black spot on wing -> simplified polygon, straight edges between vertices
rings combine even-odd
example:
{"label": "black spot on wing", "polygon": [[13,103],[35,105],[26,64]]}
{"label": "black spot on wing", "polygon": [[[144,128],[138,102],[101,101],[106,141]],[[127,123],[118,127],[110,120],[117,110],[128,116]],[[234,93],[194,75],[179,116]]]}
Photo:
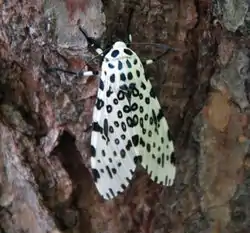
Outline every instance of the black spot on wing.
{"label": "black spot on wing", "polygon": [[137,77],[139,78],[140,76],[140,71],[138,70],[136,70]]}
{"label": "black spot on wing", "polygon": [[123,110],[125,113],[129,113],[130,111],[130,106],[128,105],[124,105]]}
{"label": "black spot on wing", "polygon": [[175,165],[176,161],[175,154],[175,152],[172,152],[170,156],[170,160],[171,164]]}
{"label": "black spot on wing", "polygon": [[111,178],[112,180],[113,176],[111,172],[109,167],[107,165],[106,167],[106,171],[107,171],[110,178]]}
{"label": "black spot on wing", "polygon": [[107,107],[106,108],[108,113],[111,113],[113,108],[112,105],[107,105]]}
{"label": "black spot on wing", "polygon": [[131,140],[128,140],[126,147],[127,152],[128,151],[132,148],[133,144],[132,144]]}
{"label": "black spot on wing", "polygon": [[158,156],[157,161],[158,165],[161,165],[161,158],[159,157]]}
{"label": "black spot on wing", "polygon": [[139,138],[138,134],[132,136],[132,141],[134,146],[137,146],[139,142]]}
{"label": "black spot on wing", "polygon": [[133,103],[131,106],[132,111],[136,111],[138,108],[138,104],[137,103]]}
{"label": "black spot on wing", "polygon": [[110,82],[113,83],[115,82],[115,74],[112,74],[110,77]]}
{"label": "black spot on wing", "polygon": [[141,129],[142,128],[144,128],[144,122],[142,116],[139,121]]}
{"label": "black spot on wing", "polygon": [[164,116],[162,109],[159,109],[159,111],[157,115],[157,120],[159,123]]}
{"label": "black spot on wing", "polygon": [[129,60],[127,58],[126,63],[128,68],[131,68],[132,66]]}
{"label": "black spot on wing", "polygon": [[126,53],[126,54],[131,56],[133,53],[130,49],[126,48],[124,49],[124,53]]}
{"label": "black spot on wing", "polygon": [[121,61],[118,61],[118,70],[121,70],[123,67],[123,65]]}
{"label": "black spot on wing", "polygon": [[139,96],[139,90],[135,87],[133,88],[132,89],[132,95],[135,97]]}
{"label": "black spot on wing", "polygon": [[91,156],[94,157],[96,156],[96,151],[95,147],[91,145]]}
{"label": "black spot on wing", "polygon": [[104,90],[104,81],[103,83],[102,79],[100,79],[99,84],[99,89]]}
{"label": "black spot on wing", "polygon": [[154,91],[152,87],[150,91],[150,96],[151,98],[155,98],[156,96]]}
{"label": "black spot on wing", "polygon": [[144,109],[141,105],[139,108],[140,113],[143,113],[144,111]]}
{"label": "black spot on wing", "polygon": [[106,136],[107,139],[108,137],[108,132],[109,128],[108,123],[108,121],[105,117],[104,122],[104,124],[103,128],[104,132],[103,130],[105,136]]}
{"label": "black spot on wing", "polygon": [[120,75],[120,80],[122,81],[126,81],[126,75],[122,72]]}
{"label": "black spot on wing", "polygon": [[112,63],[108,63],[108,67],[111,69],[113,69],[115,67]]}
{"label": "black spot on wing", "polygon": [[121,149],[120,154],[121,158],[125,158],[126,156],[126,151],[123,149]]}
{"label": "black spot on wing", "polygon": [[134,115],[133,118],[133,127],[137,126],[138,124],[139,119],[137,115]]}
{"label": "black spot on wing", "polygon": [[119,54],[119,50],[114,50],[113,52],[112,50],[111,56],[114,58],[118,56]]}
{"label": "black spot on wing", "polygon": [[128,116],[127,118],[126,116],[126,120],[128,127],[133,127],[133,119],[132,118]]}
{"label": "black spot on wing", "polygon": [[109,97],[110,97],[113,92],[110,86],[109,89],[106,93],[106,96]]}
{"label": "black spot on wing", "polygon": [[118,95],[117,96],[119,100],[124,100],[125,96],[124,91],[120,90],[119,92],[118,90]]}
{"label": "black spot on wing", "polygon": [[123,131],[124,131],[125,133],[127,128],[125,123],[123,122],[122,121],[121,126]]}
{"label": "black spot on wing", "polygon": [[102,134],[103,133],[103,129],[99,124],[98,122],[93,122],[93,131],[98,132]]}
{"label": "black spot on wing", "polygon": [[162,164],[161,163],[162,167],[163,168],[164,168],[165,162],[165,157],[163,152],[162,155],[160,156],[162,156],[161,160]]}
{"label": "black spot on wing", "polygon": [[140,137],[140,145],[143,147],[145,147],[145,143],[142,137]]}
{"label": "black spot on wing", "polygon": [[114,123],[115,127],[119,127],[119,122],[118,121],[114,121]]}
{"label": "black spot on wing", "polygon": [[96,169],[92,169],[92,171],[94,182],[98,182],[96,181],[100,178],[100,174],[98,170]]}
{"label": "black spot on wing", "polygon": [[110,188],[109,187],[109,191],[113,198],[115,197],[115,195],[112,189]]}
{"label": "black spot on wing", "polygon": [[123,114],[121,110],[118,110],[117,115],[119,119],[120,117],[120,120],[123,116]]}
{"label": "black spot on wing", "polygon": [[151,145],[148,143],[147,142],[146,148],[148,153],[150,153],[151,149]]}
{"label": "black spot on wing", "polygon": [[115,140],[115,144],[118,145],[119,145],[120,141],[117,137]]}
{"label": "black spot on wing", "polygon": [[148,97],[145,98],[145,102],[148,106],[150,103],[150,98]]}
{"label": "black spot on wing", "polygon": [[149,119],[150,125],[153,125],[154,122],[153,117],[150,117]]}
{"label": "black spot on wing", "polygon": [[131,72],[128,72],[127,76],[128,80],[132,80],[133,78],[133,76]]}
{"label": "black spot on wing", "polygon": [[146,88],[146,84],[145,86],[144,82],[141,82],[141,87],[144,91]]}
{"label": "black spot on wing", "polygon": [[113,126],[109,126],[109,131],[110,133],[114,133],[114,129]]}
{"label": "black spot on wing", "polygon": [[99,111],[104,105],[104,101],[102,99],[98,98],[97,97],[96,103],[96,107]]}
{"label": "black spot on wing", "polygon": [[152,110],[152,115],[155,126],[157,127],[158,122],[156,114],[154,110]]}

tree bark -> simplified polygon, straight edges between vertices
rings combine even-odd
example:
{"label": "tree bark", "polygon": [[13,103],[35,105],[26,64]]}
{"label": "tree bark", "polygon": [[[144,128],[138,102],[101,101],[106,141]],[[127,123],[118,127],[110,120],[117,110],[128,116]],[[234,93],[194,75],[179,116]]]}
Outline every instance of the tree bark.
{"label": "tree bark", "polygon": [[[70,0],[22,1],[8,0],[0,1],[1,15],[0,50],[0,233],[12,233],[99,232],[117,233],[132,232],[178,233],[185,232],[198,233],[216,232],[241,233],[248,232],[250,226],[249,145],[248,111],[249,107],[249,24],[248,13],[249,0],[186,0],[176,1],[154,0],[130,1]],[[59,67],[70,70],[90,69],[97,70],[101,67],[95,60],[86,62],[93,58],[77,25],[81,24],[90,36],[107,40],[124,39],[130,8],[134,9],[131,32],[135,42],[160,43],[167,44],[177,50],[145,70],[156,90],[173,135],[176,150],[177,174],[173,187],[164,188],[152,182],[144,171],[139,168],[127,190],[112,201],[104,201],[98,193],[89,171],[91,122],[98,81],[95,77],[79,78],[63,73],[49,73],[45,70],[50,67]],[[151,58],[163,51],[149,46],[144,47],[137,46],[132,48],[143,58]]]}

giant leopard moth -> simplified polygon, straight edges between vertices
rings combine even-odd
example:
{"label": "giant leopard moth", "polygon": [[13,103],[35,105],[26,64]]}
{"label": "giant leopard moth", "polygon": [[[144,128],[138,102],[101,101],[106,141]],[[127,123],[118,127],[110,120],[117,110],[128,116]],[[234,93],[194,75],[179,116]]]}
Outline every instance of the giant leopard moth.
{"label": "giant leopard moth", "polygon": [[[108,51],[100,49],[95,40],[87,35],[85,31],[79,28],[85,36],[89,45],[94,48],[99,55],[103,57],[102,62],[98,89],[96,101],[93,112],[91,142],[91,167],[94,181],[99,192],[105,199],[112,199],[125,190],[133,176],[137,164],[140,163],[146,170],[152,180],[157,183],[168,186],[172,186],[176,172],[174,147],[167,122],[150,82],[146,77],[144,71],[143,63],[134,51],[129,48],[123,41],[116,41]],[[52,68],[52,70],[74,73],[80,76],[87,76],[98,75],[99,72],[88,71],[76,73],[58,68]],[[166,52],[154,59],[144,62],[145,65],[153,63],[156,60],[166,54]]]}

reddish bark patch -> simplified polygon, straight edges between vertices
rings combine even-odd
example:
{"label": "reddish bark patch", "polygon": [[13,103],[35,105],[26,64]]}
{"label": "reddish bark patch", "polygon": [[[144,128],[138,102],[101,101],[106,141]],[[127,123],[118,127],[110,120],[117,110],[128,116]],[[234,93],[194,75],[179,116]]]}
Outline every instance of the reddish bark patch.
{"label": "reddish bark patch", "polygon": [[84,12],[88,3],[88,0],[66,0],[66,7],[68,11],[69,15],[69,17],[72,21],[73,17],[73,16],[77,11],[81,10],[80,11]]}

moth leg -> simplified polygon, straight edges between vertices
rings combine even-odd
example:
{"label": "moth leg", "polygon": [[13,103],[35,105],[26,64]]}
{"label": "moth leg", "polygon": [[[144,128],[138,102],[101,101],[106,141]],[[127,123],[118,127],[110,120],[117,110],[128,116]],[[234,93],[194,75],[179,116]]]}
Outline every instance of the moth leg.
{"label": "moth leg", "polygon": [[83,132],[87,132],[93,128],[93,123],[92,123],[88,125],[87,126],[83,131]]}
{"label": "moth leg", "polygon": [[[84,71],[82,70],[78,71],[74,71],[63,69],[56,67],[52,67],[45,70],[48,72],[58,72],[56,71],[63,72],[69,74],[74,75],[78,77],[84,77],[95,76],[99,74],[99,72],[97,71]],[[100,47],[97,41],[91,37],[89,37],[85,31],[79,26],[79,30],[82,32],[86,39],[89,47],[94,48],[98,55],[103,56],[103,51]]]}
{"label": "moth leg", "polygon": [[103,56],[103,51],[100,47],[99,43],[93,38],[88,36],[88,35],[85,30],[83,30],[79,25],[79,30],[82,32],[86,39],[89,47],[95,49],[96,53],[102,56]]}
{"label": "moth leg", "polygon": [[72,71],[63,69],[56,67],[52,67],[50,68],[49,68],[45,71],[50,72],[59,72],[57,71],[61,72],[77,76],[78,77],[83,77],[96,76],[100,73],[97,71],[82,71],[84,70],[76,71]]}
{"label": "moth leg", "polygon": [[156,62],[169,53],[169,51],[175,51],[175,49],[170,47],[167,47],[167,50],[161,54],[152,59],[150,59],[143,61],[142,62],[143,65],[149,65],[154,63],[155,62]]}

